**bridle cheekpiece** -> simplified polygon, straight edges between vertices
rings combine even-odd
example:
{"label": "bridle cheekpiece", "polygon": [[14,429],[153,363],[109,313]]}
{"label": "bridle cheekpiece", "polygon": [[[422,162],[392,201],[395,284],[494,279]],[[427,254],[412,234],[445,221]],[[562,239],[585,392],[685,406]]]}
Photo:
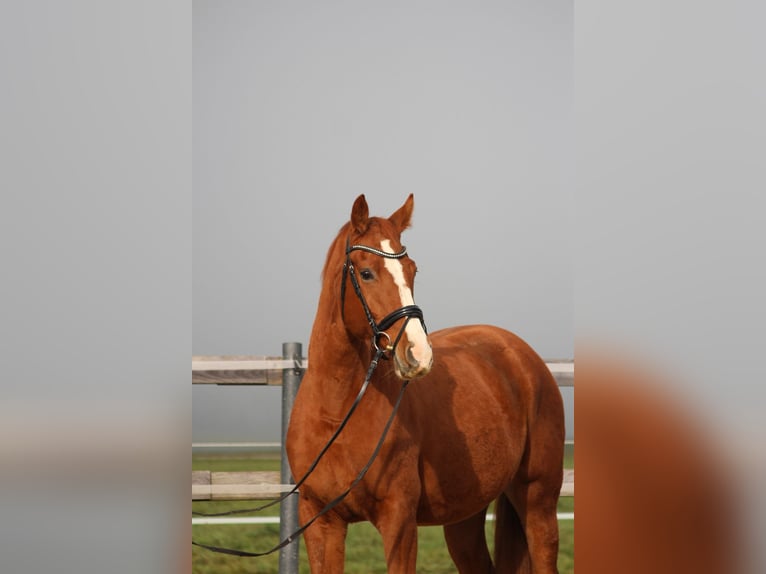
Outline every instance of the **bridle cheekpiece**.
{"label": "bridle cheekpiece", "polygon": [[[423,313],[419,306],[413,304],[404,306],[388,314],[380,321],[376,322],[362,292],[361,287],[357,278],[355,268],[350,258],[351,251],[364,251],[382,257],[392,259],[401,259],[407,255],[406,245],[398,253],[390,253],[371,247],[358,244],[350,245],[347,237],[346,246],[346,258],[343,268],[341,287],[341,311],[344,316],[346,276],[350,278],[354,290],[363,307],[368,323],[372,330],[372,344],[376,351],[391,352],[395,349],[405,330],[410,319],[414,317],[419,319],[425,331],[427,332],[423,317]],[[392,344],[390,337],[385,331],[402,318],[407,318]],[[387,343],[381,349],[380,342],[381,337],[387,338]]]}

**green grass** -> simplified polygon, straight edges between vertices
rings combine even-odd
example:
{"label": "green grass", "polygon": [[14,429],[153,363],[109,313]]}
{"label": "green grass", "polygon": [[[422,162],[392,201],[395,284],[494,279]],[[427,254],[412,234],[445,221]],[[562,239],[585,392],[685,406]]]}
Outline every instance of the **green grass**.
{"label": "green grass", "polygon": [[[279,543],[279,525],[198,525],[192,527],[193,539],[197,542],[252,551],[265,551]],[[386,573],[381,536],[370,523],[350,524],[346,544],[346,559],[345,572],[353,574]],[[278,553],[260,558],[242,558],[215,553],[196,547],[192,547],[192,572],[196,574],[215,574],[278,573]],[[192,470],[236,471],[280,470],[278,454],[260,454],[192,455]],[[418,546],[418,573],[455,573],[455,568],[447,551],[441,527],[419,527]],[[558,562],[560,574],[574,573],[574,521],[560,521],[560,549]],[[214,512],[258,506],[268,501],[229,501],[211,502],[193,501],[193,511]],[[564,497],[559,500],[559,512],[573,512],[574,498]],[[300,573],[310,574],[305,549],[301,541],[300,560]],[[277,506],[247,516],[271,516],[280,514]],[[573,468],[573,447],[568,446],[565,461],[565,467]],[[491,544],[494,523],[487,522],[487,537]]]}
{"label": "green grass", "polygon": [[227,454],[193,454],[192,459],[192,470],[229,471],[279,471],[281,466],[279,453],[269,452],[257,452],[253,453]]}

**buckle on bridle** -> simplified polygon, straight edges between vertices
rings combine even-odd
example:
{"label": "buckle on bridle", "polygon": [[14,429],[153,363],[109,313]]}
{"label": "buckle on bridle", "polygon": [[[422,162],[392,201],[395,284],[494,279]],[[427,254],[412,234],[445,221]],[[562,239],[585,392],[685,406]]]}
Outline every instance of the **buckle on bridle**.
{"label": "buckle on bridle", "polygon": [[[373,335],[372,340],[372,344],[375,350],[380,353],[382,357],[387,359],[391,357],[385,354],[387,353],[393,352],[394,346],[391,342],[391,338],[386,331],[380,331]],[[384,336],[386,340],[385,346],[381,346],[379,338]]]}

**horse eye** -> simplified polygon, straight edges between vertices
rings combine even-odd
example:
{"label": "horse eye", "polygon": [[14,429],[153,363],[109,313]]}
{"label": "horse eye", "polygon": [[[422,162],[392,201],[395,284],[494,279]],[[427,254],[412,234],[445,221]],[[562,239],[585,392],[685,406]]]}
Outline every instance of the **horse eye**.
{"label": "horse eye", "polygon": [[374,273],[369,269],[362,269],[360,273],[361,278],[365,281],[370,281],[374,279]]}

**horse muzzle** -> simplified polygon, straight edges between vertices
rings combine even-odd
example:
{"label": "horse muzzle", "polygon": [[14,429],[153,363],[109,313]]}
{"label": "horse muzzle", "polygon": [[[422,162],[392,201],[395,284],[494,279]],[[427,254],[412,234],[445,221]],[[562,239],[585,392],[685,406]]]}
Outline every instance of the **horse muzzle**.
{"label": "horse muzzle", "polygon": [[423,344],[419,345],[409,342],[403,346],[394,353],[394,369],[396,374],[400,379],[407,380],[415,379],[426,375],[430,371],[433,364],[433,353],[430,344],[427,340]]}

